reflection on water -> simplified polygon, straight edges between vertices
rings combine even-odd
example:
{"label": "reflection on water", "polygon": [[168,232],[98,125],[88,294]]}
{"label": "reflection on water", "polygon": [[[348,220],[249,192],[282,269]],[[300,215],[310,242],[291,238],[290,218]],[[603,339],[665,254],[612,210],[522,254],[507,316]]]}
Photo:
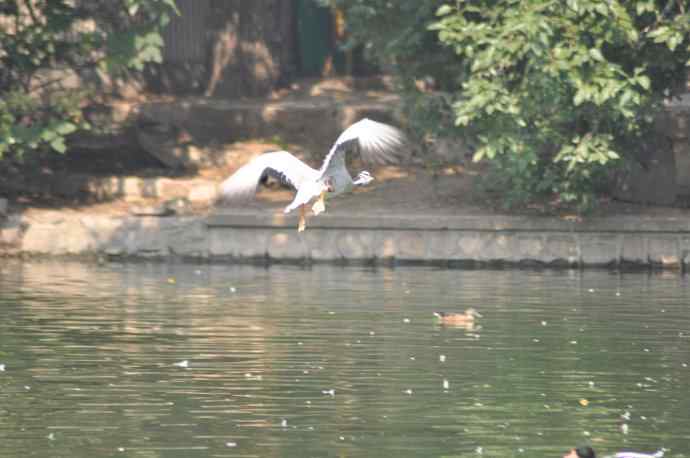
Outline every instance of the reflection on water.
{"label": "reflection on water", "polygon": [[[318,266],[308,270],[286,267],[113,264],[102,266],[73,263],[1,263],[0,272],[0,365],[0,456],[296,456],[423,456],[556,457],[573,445],[590,443],[603,453],[628,448],[642,450],[671,449],[666,456],[690,456],[690,296],[685,275],[665,274],[558,271],[554,272],[437,270],[428,268],[372,269]],[[440,326],[433,311],[462,311],[471,306],[484,314],[474,326]]]}

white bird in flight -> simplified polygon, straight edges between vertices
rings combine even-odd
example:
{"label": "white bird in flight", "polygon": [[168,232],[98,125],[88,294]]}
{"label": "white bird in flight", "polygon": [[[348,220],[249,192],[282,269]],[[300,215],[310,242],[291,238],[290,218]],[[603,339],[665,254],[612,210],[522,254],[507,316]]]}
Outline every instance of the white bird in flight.
{"label": "white bird in flight", "polygon": [[283,210],[286,214],[297,208],[300,208],[299,233],[306,228],[306,207],[313,199],[317,199],[311,208],[315,216],[325,210],[325,199],[350,191],[356,186],[368,185],[374,179],[368,171],[361,171],[354,180],[348,172],[345,161],[345,152],[357,146],[364,161],[377,164],[392,163],[399,156],[406,139],[403,132],[392,126],[365,118],[351,125],[340,134],[328,153],[319,169],[314,169],[286,151],[279,151],[264,153],[243,166],[221,184],[220,202],[245,202],[254,197],[259,182],[264,174],[268,174],[295,188],[297,192],[292,202]]}

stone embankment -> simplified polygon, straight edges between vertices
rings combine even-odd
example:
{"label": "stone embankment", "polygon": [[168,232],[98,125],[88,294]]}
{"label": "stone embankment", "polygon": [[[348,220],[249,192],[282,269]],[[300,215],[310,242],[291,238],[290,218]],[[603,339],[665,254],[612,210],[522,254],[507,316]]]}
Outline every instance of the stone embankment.
{"label": "stone embankment", "polygon": [[134,257],[139,258],[217,260],[232,262],[346,262],[391,264],[409,262],[452,264],[474,263],[539,264],[561,266],[612,266],[629,265],[680,268],[690,265],[690,217],[632,216],[597,217],[585,221],[565,220],[556,218],[484,215],[458,216],[324,214],[310,220],[308,229],[301,234],[296,231],[296,217],[280,213],[248,212],[217,213],[201,216],[141,216],[85,215],[48,211],[32,216],[9,214],[0,225],[0,255],[41,256],[87,255],[102,258]]}
{"label": "stone embankment", "polygon": [[[12,213],[5,200],[0,199],[0,256],[52,256],[75,255],[169,259],[182,258],[239,262],[264,262],[268,261],[393,263],[402,262],[451,263],[535,263],[565,266],[610,266],[631,265],[679,268],[690,265],[690,213],[686,211],[646,212],[595,217],[580,221],[548,217],[496,215],[490,212],[467,212],[457,207],[439,208],[436,204],[458,200],[464,190],[421,199],[419,195],[436,187],[434,183],[421,186],[417,180],[415,187],[387,194],[373,205],[375,193],[367,194],[366,207],[331,207],[326,214],[310,219],[308,229],[299,235],[295,216],[264,210],[251,212],[223,210],[185,215],[171,211],[136,210],[130,207],[128,213],[97,213],[85,208],[77,210],[34,210]],[[339,93],[329,97],[310,91],[309,99],[231,103],[204,99],[160,101],[142,105],[126,104],[114,111],[124,121],[133,118],[147,119],[130,136],[137,137],[142,148],[172,167],[180,161],[185,165],[224,164],[237,162],[234,153],[221,146],[248,137],[269,137],[278,132],[280,142],[303,144],[312,152],[325,151],[343,127],[364,116],[382,120],[393,119],[397,98],[385,92],[376,97],[349,98]],[[99,199],[123,201],[181,199],[191,204],[208,204],[217,195],[217,181],[206,178],[174,179],[168,178],[57,176],[38,185],[51,187],[44,192],[70,197],[84,192]],[[629,200],[645,201],[657,187],[669,203],[690,192],[690,99],[669,107],[669,117],[660,127],[674,143],[639,176],[630,178],[623,190]],[[465,154],[457,145],[439,148],[435,154],[443,161],[461,161]],[[398,197],[401,206],[393,206],[390,199]],[[423,204],[411,209],[411,199]],[[449,157],[448,152],[459,152],[458,157]],[[123,126],[123,143],[128,137]]]}

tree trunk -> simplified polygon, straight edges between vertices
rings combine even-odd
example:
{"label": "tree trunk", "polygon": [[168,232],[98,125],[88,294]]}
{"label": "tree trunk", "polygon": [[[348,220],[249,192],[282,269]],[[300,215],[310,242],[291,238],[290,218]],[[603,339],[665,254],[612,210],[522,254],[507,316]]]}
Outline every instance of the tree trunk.
{"label": "tree trunk", "polygon": [[181,15],[173,18],[164,32],[164,63],[152,79],[153,87],[163,92],[174,93],[203,93],[210,96],[225,98],[266,95],[279,84],[287,82],[295,74],[296,64],[294,0],[176,0]]}
{"label": "tree trunk", "polygon": [[208,64],[209,76],[205,91],[206,95],[224,98],[250,97],[266,95],[278,85],[290,79],[295,71],[294,21],[293,2],[282,0],[214,0],[211,5],[211,15],[209,19],[210,39],[210,60]]}

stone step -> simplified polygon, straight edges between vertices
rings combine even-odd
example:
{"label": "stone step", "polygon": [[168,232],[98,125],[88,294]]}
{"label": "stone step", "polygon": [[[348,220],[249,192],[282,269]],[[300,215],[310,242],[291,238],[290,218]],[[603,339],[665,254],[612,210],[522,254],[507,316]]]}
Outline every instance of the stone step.
{"label": "stone step", "polygon": [[98,177],[81,174],[55,174],[43,183],[44,190],[54,195],[70,198],[77,198],[87,194],[92,199],[99,201],[105,201],[119,199],[132,202],[147,199],[167,200],[178,198],[187,199],[192,203],[207,204],[212,202],[216,199],[218,191],[218,183],[209,179],[197,178],[141,177],[133,176],[110,176]]}

